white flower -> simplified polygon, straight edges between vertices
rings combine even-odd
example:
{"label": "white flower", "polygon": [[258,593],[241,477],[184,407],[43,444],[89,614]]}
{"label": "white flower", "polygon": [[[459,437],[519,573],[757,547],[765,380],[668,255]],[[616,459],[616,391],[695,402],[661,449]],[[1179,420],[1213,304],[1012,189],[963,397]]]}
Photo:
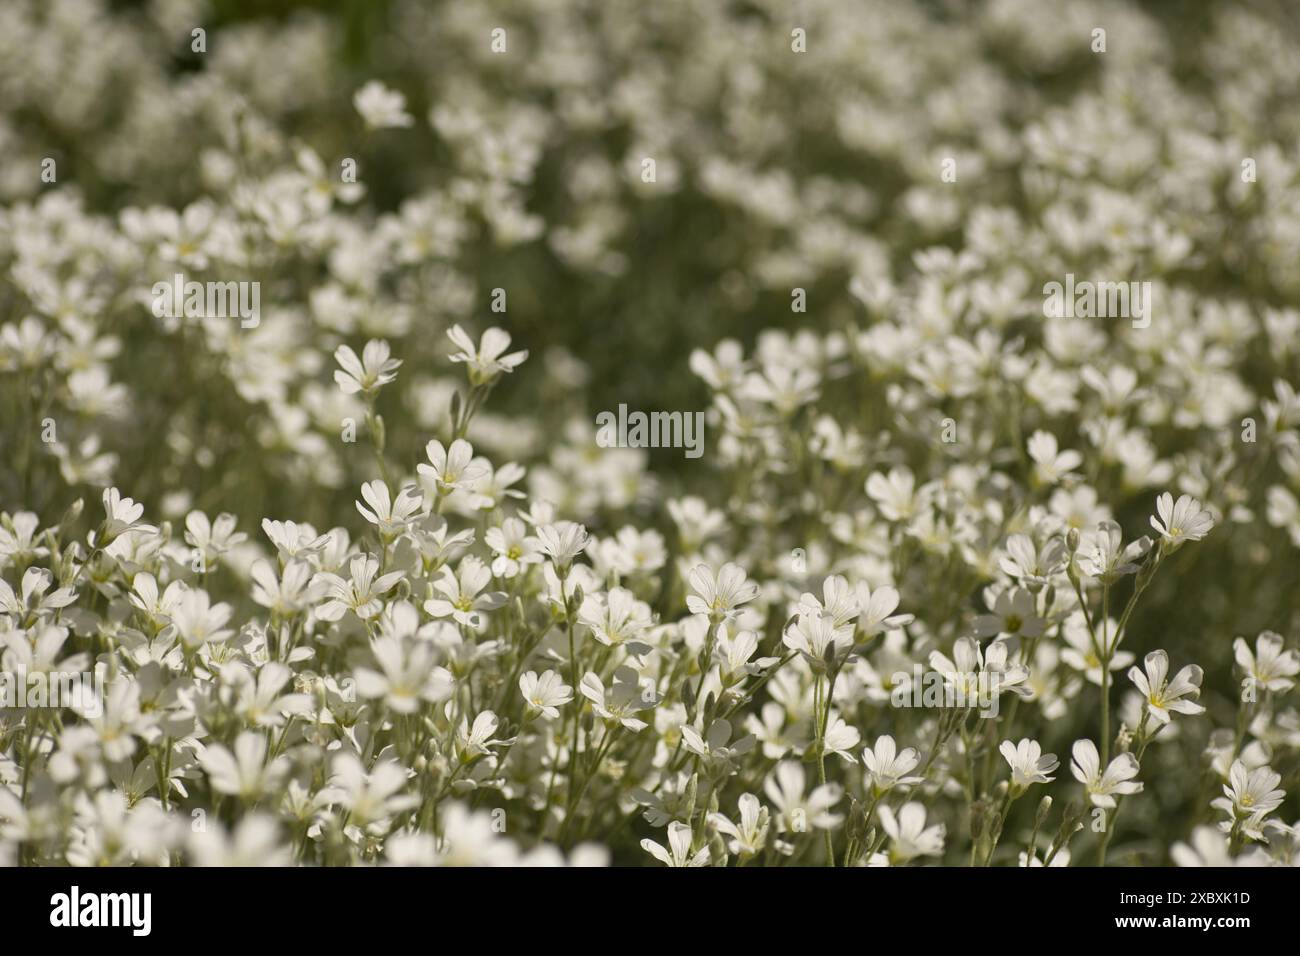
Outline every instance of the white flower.
{"label": "white flower", "polygon": [[659,861],[670,867],[705,867],[710,863],[709,848],[706,846],[691,854],[692,832],[690,827],[678,821],[673,821],[668,826],[668,849],[647,838],[641,841],[641,846]]}
{"label": "white flower", "polygon": [[489,710],[476,714],[472,726],[467,717],[463,717],[457,731],[454,744],[457,757],[462,764],[467,764],[489,754],[492,747],[497,746],[507,742],[493,737],[499,725],[499,721],[495,713]]}
{"label": "white flower", "polygon": [[1021,790],[1035,783],[1049,783],[1055,778],[1050,775],[1059,767],[1059,762],[1055,754],[1044,754],[1038,741],[1023,737],[1017,744],[1005,739],[999,747],[999,751],[1010,766],[1011,772],[1011,783],[1013,790]]}
{"label": "white flower", "polygon": [[1032,690],[1024,685],[1030,675],[1028,669],[1024,664],[1009,665],[1009,645],[1003,640],[993,640],[983,652],[974,638],[962,637],[954,643],[952,660],[938,651],[930,652],[929,665],[941,674],[955,699],[968,705],[974,701],[980,700],[985,693],[996,696],[1005,691],[1024,697],[1032,695]]}
{"label": "white flower", "polygon": [[1289,690],[1296,683],[1292,679],[1300,670],[1300,657],[1293,651],[1283,651],[1284,642],[1282,636],[1270,631],[1264,631],[1258,636],[1254,653],[1243,638],[1239,637],[1234,642],[1235,661],[1246,674],[1245,683],[1251,683],[1270,691],[1279,692]]}
{"label": "white flower", "polygon": [[[853,624],[861,610],[859,603],[846,578],[840,575],[835,575],[824,579],[822,601],[809,592],[801,595],[798,613],[806,615],[820,615],[830,619],[836,631],[852,634]],[[869,599],[870,593],[868,588],[867,593]]]}
{"label": "white flower", "polygon": [[386,819],[394,814],[418,805],[420,800],[419,796],[402,794],[408,783],[408,771],[392,759],[380,759],[368,774],[361,760],[356,754],[345,751],[334,757],[331,767],[332,774],[322,795],[328,802],[344,807],[349,812],[351,821],[359,826]]}
{"label": "white flower", "polygon": [[37,616],[69,606],[75,599],[77,593],[71,588],[58,588],[46,595],[53,581],[53,576],[48,570],[32,567],[24,572],[20,587],[20,593],[16,594],[7,582],[0,578],[0,614],[12,615],[21,624]]}
{"label": "white flower", "polygon": [[[371,640],[371,650],[379,667],[378,671],[363,667],[355,670],[356,691],[362,698],[373,699],[382,698],[387,707],[399,714],[415,714],[423,702],[439,702],[450,697],[454,689],[454,681],[449,671],[437,664],[437,649],[432,643],[420,640],[405,640],[393,635],[381,635]],[[399,604],[395,606],[410,608],[410,605]]]}
{"label": "white flower", "polygon": [[721,676],[724,686],[730,687],[746,677],[759,674],[779,661],[780,657],[763,657],[751,660],[759,645],[758,635],[752,630],[740,630],[733,634],[720,633],[715,648],[715,654],[721,669]]}
{"label": "white flower", "polygon": [[824,669],[827,665],[826,655],[828,648],[835,648],[837,655],[851,646],[852,636],[836,629],[834,620],[830,616],[819,614],[800,614],[783,634],[782,641],[785,646],[799,653],[816,669]]}
{"label": "white flower", "polygon": [[867,639],[888,630],[895,630],[911,623],[915,619],[913,614],[894,614],[901,599],[898,590],[889,586],[882,586],[873,590],[863,581],[857,585],[854,592],[860,615],[858,622],[858,628],[861,638]]}
{"label": "white flower", "polygon": [[484,332],[478,347],[459,325],[453,325],[447,334],[458,349],[450,356],[451,362],[463,362],[467,364],[470,383],[475,386],[489,384],[502,374],[511,372],[528,358],[527,350],[504,354],[509,347],[512,338],[503,330],[492,326]]}
{"label": "white flower", "polygon": [[856,763],[858,759],[850,752],[861,743],[861,736],[858,730],[832,711],[828,718],[826,729],[823,739],[823,747],[826,755],[835,755],[850,763]]}
{"label": "white flower", "polygon": [[233,835],[229,835],[221,824],[214,821],[204,830],[190,834],[188,847],[196,865],[203,867],[286,867],[293,864],[292,850],[282,841],[276,819],[264,813],[255,812],[242,817],[235,828]]}
{"label": "white flower", "polygon": [[1139,771],[1139,765],[1131,753],[1121,753],[1114,758],[1103,773],[1100,767],[1100,757],[1096,747],[1091,740],[1083,739],[1075,742],[1072,749],[1071,771],[1076,780],[1084,784],[1085,790],[1093,805],[1105,808],[1112,808],[1116,806],[1115,796],[1137,793],[1143,789],[1143,784],[1132,779]]}
{"label": "white flower", "polygon": [[878,810],[881,826],[890,839],[890,858],[893,863],[906,862],[918,857],[942,855],[946,828],[942,823],[926,827],[926,811],[924,805],[918,802],[910,802],[903,805],[896,817],[889,805],[881,805]]}
{"label": "white flower", "polygon": [[689,574],[689,583],[694,593],[687,596],[686,603],[691,613],[705,615],[715,622],[733,619],[739,607],[755,598],[759,592],[758,585],[749,580],[744,569],[733,563],[726,563],[716,573],[707,565],[701,564],[694,567]]}
{"label": "white flower", "polygon": [[1065,545],[1059,537],[1049,538],[1040,549],[1035,546],[1032,538],[1024,534],[1014,534],[1009,537],[1006,546],[1008,554],[999,561],[1002,571],[1032,591],[1038,591],[1063,567],[1065,558]]}
{"label": "white flower", "polygon": [[246,534],[236,532],[236,520],[233,515],[225,513],[219,514],[215,522],[210,522],[206,514],[196,510],[187,515],[185,523],[186,528],[185,539],[190,545],[202,553],[205,563],[215,560],[246,540]]}
{"label": "white flower", "polygon": [[511,517],[504,520],[499,527],[488,528],[484,536],[485,542],[495,555],[490,568],[494,576],[509,579],[519,574],[529,565],[543,561],[539,539],[527,534],[527,525],[519,518]]}
{"label": "white flower", "polygon": [[379,614],[383,606],[380,596],[392,589],[403,576],[401,570],[379,575],[379,561],[374,556],[366,554],[353,557],[349,565],[350,579],[345,579],[331,572],[319,572],[315,579],[324,589],[328,596],[327,600],[316,609],[316,616],[326,622],[338,621],[350,610],[363,620],[372,618]]}
{"label": "white flower", "polygon": [[831,808],[840,801],[843,791],[838,784],[830,783],[816,787],[810,794],[805,795],[805,775],[803,766],[793,761],[781,761],[764,783],[765,794],[779,812],[778,827],[784,832],[803,833],[810,828],[831,829],[839,825],[842,817],[831,812]]}
{"label": "white flower", "polygon": [[522,863],[515,843],[499,834],[497,821],[489,811],[473,811],[460,802],[451,802],[441,814],[443,835],[434,856],[429,862],[438,866],[476,867],[518,866]]}
{"label": "white flower", "polygon": [[179,635],[184,646],[190,649],[196,649],[210,642],[219,643],[228,639],[233,632],[225,627],[233,612],[232,607],[224,602],[212,605],[208,593],[199,589],[187,589],[181,593],[171,613],[171,622]]}
{"label": "white flower", "polygon": [[682,742],[685,749],[702,757],[723,764],[746,753],[753,748],[756,738],[752,735],[747,735],[728,745],[731,739],[732,727],[729,721],[720,718],[711,722],[706,736],[702,736],[696,728],[688,724],[681,725]]}
{"label": "white flower", "polygon": [[457,439],[446,449],[440,441],[432,440],[426,444],[426,454],[429,460],[428,464],[421,463],[417,467],[418,474],[435,483],[438,493],[443,496],[457,490],[468,488],[488,474],[490,468],[484,460],[473,458],[473,446],[463,439]]}
{"label": "white flower", "polygon": [[1230,766],[1228,783],[1223,786],[1223,797],[1216,799],[1212,805],[1243,818],[1261,818],[1280,806],[1285,797],[1285,791],[1277,788],[1282,776],[1266,765],[1250,769],[1239,759]]}
{"label": "white flower", "polygon": [[39,518],[35,513],[20,510],[11,516],[7,513],[0,514],[0,569],[9,563],[29,562],[46,557],[49,553],[49,549],[39,544],[36,537],[39,526]]}
{"label": "white flower", "polygon": [[744,859],[755,856],[763,850],[769,826],[769,815],[756,796],[750,793],[743,793],[737,801],[740,814],[739,826],[719,812],[710,813],[708,819],[711,825],[718,831],[730,837],[728,848],[731,852]]}
{"label": "white flower", "polygon": [[634,717],[633,713],[655,706],[659,699],[649,688],[643,688],[635,671],[627,667],[622,667],[615,671],[613,685],[607,690],[599,676],[591,671],[586,672],[580,681],[579,692],[591,702],[593,711],[610,725],[621,724],[624,728],[637,732],[648,726],[646,722]]}
{"label": "white flower", "polygon": [[212,787],[219,793],[237,796],[246,801],[251,801],[277,789],[290,768],[288,760],[282,756],[266,762],[268,745],[264,734],[246,730],[236,738],[233,753],[221,744],[212,744],[203,749],[198,756],[199,764],[208,776]]}
{"label": "white flower", "polygon": [[[1066,620],[1062,635],[1068,646],[1061,650],[1061,659],[1070,667],[1082,672],[1090,683],[1100,686],[1102,679],[1102,668],[1098,650],[1093,640],[1082,611],[1077,611]],[[1135,655],[1123,650],[1117,650],[1112,655],[1108,666],[1111,672],[1121,671],[1133,663]],[[1114,635],[1118,623],[1112,619],[1105,622],[1095,622],[1098,631]]]}
{"label": "white flower", "polygon": [[519,687],[530,713],[543,715],[551,719],[556,719],[559,715],[558,708],[573,701],[573,690],[554,670],[546,670],[539,676],[535,671],[528,671],[519,677]]}
{"label": "white flower", "polygon": [[372,129],[385,128],[401,128],[410,127],[413,123],[413,117],[406,112],[406,102],[403,94],[388,88],[376,80],[371,80],[353,94],[353,104],[367,126]]}
{"label": "white flower", "polygon": [[1044,859],[1035,854],[1032,858],[1026,851],[1019,851],[1017,865],[1022,868],[1041,868],[1045,866],[1052,868],[1067,868],[1070,863],[1070,853],[1068,848],[1060,848],[1053,857],[1050,864],[1045,864]]}
{"label": "white flower", "polygon": [[1187,495],[1181,495],[1175,503],[1170,493],[1162,493],[1157,500],[1158,520],[1155,515],[1150,518],[1151,525],[1162,537],[1162,548],[1166,553],[1174,551],[1185,542],[1201,540],[1213,527],[1215,523],[1212,513],[1202,509],[1200,501]]}
{"label": "white flower", "polygon": [[[977,637],[998,636],[1040,637],[1046,631],[1046,621],[1037,614],[1035,597],[1030,591],[1019,588],[1012,588],[999,592],[989,605],[990,613],[975,618],[974,630]],[[992,592],[986,591],[986,602]]]}
{"label": "white flower", "polygon": [[620,645],[638,639],[652,624],[651,612],[648,605],[638,600],[633,592],[625,588],[616,587],[610,589],[606,595],[594,594],[585,597],[578,616],[579,623],[589,629],[597,641],[607,646]]}
{"label": "white flower", "polygon": [[1152,542],[1148,537],[1144,536],[1124,546],[1122,542],[1122,532],[1118,524],[1110,520],[1100,522],[1095,531],[1084,534],[1079,553],[1079,564],[1085,573],[1107,584],[1112,584],[1121,577],[1134,573],[1139,569],[1138,560],[1150,549]]}
{"label": "white flower", "polygon": [[143,513],[143,506],[128,498],[122,498],[116,486],[103,491],[103,502],[106,514],[106,520],[92,537],[92,544],[100,548],[106,548],[121,536],[128,534],[149,534],[156,533],[158,529],[152,525],[137,524]]}
{"label": "white flower", "polygon": [[360,502],[355,502],[357,509],[369,523],[376,525],[381,535],[387,538],[393,537],[405,530],[419,514],[423,506],[423,496],[415,486],[409,485],[401,489],[395,501],[391,499],[389,488],[382,480],[377,479],[363,484],[361,494],[368,508]]}
{"label": "white flower", "polygon": [[1190,844],[1181,842],[1175,843],[1170,849],[1170,856],[1178,867],[1208,867],[1269,866],[1268,855],[1257,848],[1252,848],[1234,858],[1231,852],[1229,839],[1226,834],[1211,826],[1198,826],[1193,831]]}
{"label": "white flower", "polygon": [[473,556],[466,556],[459,564],[455,573],[448,566],[442,569],[441,576],[434,584],[435,589],[442,594],[443,598],[430,598],[424,602],[424,610],[435,618],[451,616],[459,623],[471,627],[478,627],[481,622],[479,612],[495,610],[505,604],[506,596],[503,592],[483,592],[491,579],[491,572],[481,560]]}
{"label": "white flower", "polygon": [[281,692],[294,675],[287,665],[272,660],[261,666],[255,678],[245,669],[232,667],[227,670],[240,675],[234,682],[237,690],[232,710],[249,726],[278,728],[284,726],[288,716],[304,714],[310,709],[311,698],[302,694],[282,694]]}
{"label": "white flower", "polygon": [[570,521],[561,521],[557,523],[543,525],[537,528],[537,535],[542,552],[549,557],[561,573],[565,572],[577,556],[583,552],[589,540],[589,536],[584,526]]}
{"label": "white flower", "polygon": [[915,496],[915,480],[911,472],[903,466],[892,468],[887,477],[877,472],[868,477],[865,488],[866,492],[877,504],[882,515],[887,519],[893,521],[901,521],[912,517],[917,504]]}
{"label": "white flower", "polygon": [[1035,463],[1034,474],[1035,479],[1044,484],[1055,484],[1069,476],[1073,469],[1082,464],[1083,456],[1075,450],[1058,451],[1058,439],[1051,433],[1039,429],[1028,440],[1028,454]]}
{"label": "white flower", "polygon": [[313,580],[314,570],[305,560],[289,560],[278,575],[272,565],[264,560],[259,560],[251,566],[252,589],[251,596],[256,603],[280,615],[290,615],[298,613],[318,600],[323,586]]}
{"label": "white flower", "polygon": [[876,740],[874,747],[863,750],[862,758],[865,769],[865,784],[870,786],[874,795],[878,797],[898,786],[910,787],[923,782],[923,777],[910,774],[920,763],[916,749],[910,747],[898,752],[893,736],[883,735]]}
{"label": "white flower", "polygon": [[402,361],[391,358],[390,346],[386,341],[373,339],[366,342],[360,360],[350,346],[340,345],[333,355],[341,368],[333,372],[335,381],[344,394],[361,394],[368,398],[373,397],[381,387],[395,380]]}
{"label": "white flower", "polygon": [[1144,660],[1145,673],[1135,667],[1130,669],[1129,677],[1147,700],[1147,712],[1160,724],[1170,723],[1170,711],[1190,715],[1200,714],[1206,711],[1204,707],[1187,698],[1199,696],[1203,675],[1201,668],[1195,665],[1184,666],[1170,682],[1168,679],[1169,663],[1167,654],[1161,649],[1147,654]]}
{"label": "white flower", "polygon": [[298,557],[307,558],[321,551],[328,542],[327,536],[318,536],[310,524],[298,524],[292,521],[275,521],[264,518],[261,525],[264,532],[275,547],[280,558],[285,561]]}

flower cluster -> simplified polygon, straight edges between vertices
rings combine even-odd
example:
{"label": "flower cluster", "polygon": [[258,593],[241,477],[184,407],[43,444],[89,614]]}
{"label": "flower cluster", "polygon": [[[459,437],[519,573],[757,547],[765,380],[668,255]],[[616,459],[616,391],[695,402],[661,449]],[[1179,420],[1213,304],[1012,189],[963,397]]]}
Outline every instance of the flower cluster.
{"label": "flower cluster", "polygon": [[[1169,22],[1116,2],[1000,0],[959,10],[884,0],[805,0],[791,25],[788,5],[507,2],[488,5],[393,0],[352,24],[318,14],[205,28],[200,0],[119,12],[102,0],[15,0],[0,42],[0,272],[0,865],[831,865],[1298,865],[1300,434],[1297,286],[1300,194],[1291,25],[1263,3],[1210,9],[1196,44]],[[597,443],[592,413],[630,400],[655,408],[705,407],[708,439],[698,460]],[[1146,287],[1142,315],[1051,314],[1037,289],[1076,276]],[[151,308],[151,289],[174,278],[261,289],[259,319]]]}

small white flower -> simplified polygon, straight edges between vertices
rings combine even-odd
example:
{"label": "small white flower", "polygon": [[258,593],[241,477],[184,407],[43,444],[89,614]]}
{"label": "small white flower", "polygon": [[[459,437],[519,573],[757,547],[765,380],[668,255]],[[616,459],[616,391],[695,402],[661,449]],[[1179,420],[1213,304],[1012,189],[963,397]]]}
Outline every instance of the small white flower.
{"label": "small white flower", "polygon": [[1079,452],[1072,450],[1058,451],[1058,439],[1051,433],[1039,429],[1028,440],[1028,454],[1035,463],[1034,476],[1037,481],[1043,484],[1055,484],[1070,476],[1072,471],[1082,463],[1083,457]]}
{"label": "small white flower", "polygon": [[649,606],[636,598],[633,592],[625,588],[616,587],[610,589],[606,595],[598,593],[586,596],[579,611],[579,623],[589,629],[598,642],[608,646],[621,645],[638,638],[653,624]]}
{"label": "small white flower", "polygon": [[371,650],[380,670],[359,667],[355,673],[357,694],[366,699],[383,699],[385,705],[398,714],[412,714],[418,711],[422,702],[434,703],[448,699],[454,691],[454,681],[449,671],[436,664],[438,650],[431,642],[405,640],[393,635],[381,635],[371,640]]}
{"label": "small white flower", "polygon": [[419,516],[424,504],[423,494],[411,484],[400,490],[395,501],[391,497],[387,484],[376,478],[362,486],[361,494],[368,508],[360,502],[355,502],[357,509],[368,522],[376,526],[382,536],[389,539],[403,532]]}
{"label": "small white flower", "polygon": [[705,615],[715,622],[733,619],[739,607],[757,597],[759,590],[758,585],[749,580],[744,569],[733,563],[726,563],[716,573],[707,565],[701,564],[694,567],[689,574],[689,582],[694,593],[687,596],[686,603],[691,613]]}
{"label": "small white flower", "polygon": [[75,600],[76,592],[71,588],[58,588],[46,595],[53,581],[53,576],[48,570],[32,567],[25,570],[20,587],[20,593],[16,594],[7,582],[0,578],[0,613],[12,616],[21,624],[43,614],[68,606]]}
{"label": "small white flower", "polygon": [[339,620],[350,610],[363,620],[372,618],[379,614],[383,606],[380,596],[392,589],[403,576],[401,570],[379,575],[379,560],[369,554],[352,557],[349,568],[350,578],[345,579],[331,572],[319,572],[315,579],[326,591],[328,599],[316,609],[316,616],[322,620],[330,622]]}
{"label": "small white flower", "polygon": [[1162,537],[1162,548],[1166,553],[1174,551],[1186,542],[1202,540],[1214,526],[1215,522],[1212,513],[1202,509],[1200,501],[1187,495],[1181,495],[1175,502],[1170,493],[1162,493],[1157,500],[1158,520],[1155,515],[1150,518],[1151,525]]}
{"label": "small white flower", "polygon": [[876,740],[874,747],[865,749],[862,754],[866,784],[871,787],[873,794],[878,797],[898,786],[910,787],[922,783],[924,778],[910,773],[920,764],[916,749],[908,747],[899,752],[893,736],[883,735]]}
{"label": "small white flower", "polygon": [[507,743],[493,737],[499,725],[499,721],[495,713],[489,710],[476,714],[472,726],[466,717],[462,718],[454,743],[457,756],[462,765],[471,763],[489,754],[492,747]]}
{"label": "small white flower", "polygon": [[941,856],[943,851],[946,828],[942,823],[926,827],[926,811],[924,805],[918,802],[910,802],[903,805],[896,817],[889,805],[881,805],[878,810],[881,826],[890,839],[890,859],[892,863],[906,862],[922,856]]}
{"label": "small white flower", "polygon": [[[1046,631],[1046,621],[1037,614],[1036,599],[1030,591],[1020,588],[1009,588],[998,593],[989,606],[990,613],[975,618],[974,630],[977,637],[1006,636],[1040,637]],[[986,591],[986,602],[992,592]]]}
{"label": "small white flower", "polygon": [[580,681],[579,692],[591,702],[593,711],[610,725],[621,724],[624,728],[637,732],[648,727],[647,723],[631,715],[637,712],[654,706],[660,699],[648,688],[643,688],[635,671],[628,667],[622,667],[615,671],[613,685],[607,689],[598,675],[590,671],[586,672]]}
{"label": "small white flower", "polygon": [[525,570],[528,565],[540,563],[543,559],[538,538],[527,534],[527,525],[519,518],[511,517],[504,520],[499,526],[488,528],[484,536],[485,542],[495,555],[491,565],[492,574],[500,578],[513,578]]}
{"label": "small white flower", "polygon": [[246,534],[236,532],[236,519],[232,514],[221,513],[213,523],[203,512],[195,510],[188,514],[185,521],[186,531],[184,537],[189,544],[202,553],[205,563],[215,561],[246,540]]}
{"label": "small white flower", "polygon": [[778,825],[783,832],[803,833],[810,828],[831,829],[839,825],[842,817],[831,812],[831,808],[841,799],[843,791],[839,784],[830,783],[816,787],[810,794],[805,795],[805,773],[802,765],[793,761],[781,761],[766,780],[764,787],[768,798],[779,812]]}
{"label": "small white flower", "polygon": [[1037,741],[1024,737],[1017,744],[1005,739],[999,747],[999,751],[1010,766],[1011,772],[1011,783],[1013,790],[1022,790],[1035,783],[1049,783],[1055,778],[1050,775],[1059,767],[1059,761],[1055,754],[1043,754],[1041,746]]}
{"label": "small white flower", "polygon": [[1096,747],[1091,740],[1083,739],[1075,742],[1072,749],[1071,771],[1076,780],[1084,784],[1085,790],[1093,805],[1104,808],[1112,808],[1116,806],[1115,796],[1137,793],[1143,789],[1143,784],[1132,779],[1139,771],[1139,765],[1131,753],[1121,753],[1114,758],[1103,772],[1100,767],[1100,757]]}
{"label": "small white flower", "polygon": [[801,614],[784,633],[782,639],[785,646],[801,654],[814,669],[823,669],[827,666],[826,655],[828,648],[834,648],[837,655],[851,646],[851,636],[836,629],[834,620],[825,614]]}
{"label": "small white flower", "polygon": [[519,677],[520,691],[531,713],[540,714],[552,719],[559,718],[559,707],[569,703],[573,700],[573,689],[565,683],[555,671],[548,670],[539,675],[533,671],[529,671]]}
{"label": "small white flower", "polygon": [[221,744],[208,745],[198,756],[199,765],[208,775],[212,788],[220,793],[237,796],[246,801],[253,801],[265,794],[277,789],[290,768],[288,760],[282,756],[266,763],[268,746],[265,735],[251,731],[245,731],[236,738],[233,753]]}
{"label": "small white flower", "polygon": [[1147,712],[1160,724],[1170,723],[1170,712],[1192,715],[1204,713],[1205,707],[1187,698],[1199,696],[1203,675],[1201,668],[1193,664],[1183,667],[1172,680],[1168,680],[1169,663],[1167,654],[1161,649],[1147,654],[1144,660],[1145,673],[1136,667],[1130,669],[1129,676],[1147,701]]}
{"label": "small white flower", "polygon": [[103,492],[103,502],[107,518],[96,534],[92,536],[92,544],[101,548],[106,548],[121,536],[129,534],[149,534],[156,533],[158,529],[151,525],[137,524],[143,513],[143,506],[128,498],[123,498],[116,487],[110,487]]}
{"label": "small white flower", "polygon": [[1259,635],[1253,653],[1245,640],[1239,636],[1234,643],[1235,660],[1246,674],[1245,680],[1270,691],[1280,692],[1288,690],[1295,685],[1294,677],[1300,670],[1300,657],[1293,651],[1283,651],[1284,643],[1282,636],[1270,631],[1264,631]]}
{"label": "small white flower", "polygon": [[561,573],[565,572],[577,556],[583,552],[589,540],[589,536],[584,526],[570,521],[561,521],[556,523],[543,525],[537,528],[537,535],[542,552],[549,557]]}
{"label": "small white flower", "polygon": [[424,610],[435,618],[452,617],[460,624],[471,627],[478,627],[481,622],[479,612],[496,610],[505,604],[506,596],[503,592],[483,592],[491,579],[491,572],[481,560],[471,555],[462,559],[455,573],[448,566],[442,569],[441,577],[434,584],[435,589],[444,597],[427,599],[424,603]]}
{"label": "small white flower", "polygon": [[434,483],[439,495],[446,495],[454,491],[468,488],[488,474],[490,468],[484,460],[474,458],[472,445],[463,439],[455,439],[447,449],[439,441],[431,440],[426,444],[426,454],[429,460],[428,464],[422,463],[417,466],[417,473]]}
{"label": "small white flower", "polygon": [[1112,584],[1121,577],[1135,573],[1139,568],[1138,559],[1148,552],[1152,543],[1148,537],[1144,536],[1124,546],[1122,542],[1122,531],[1117,523],[1108,520],[1098,523],[1096,530],[1085,534],[1079,550],[1079,564],[1085,573],[1106,584]]}
{"label": "small white flower", "polygon": [[1235,760],[1230,768],[1228,782],[1223,787],[1224,796],[1215,800],[1212,805],[1242,818],[1262,817],[1280,806],[1286,795],[1284,790],[1278,789],[1277,785],[1281,782],[1281,776],[1266,765],[1250,769],[1240,760]]}
{"label": "small white flower", "polygon": [[710,852],[707,846],[691,854],[692,829],[679,821],[673,821],[668,826],[668,849],[647,838],[641,841],[641,846],[659,861],[670,867],[706,867],[710,861]]}
{"label": "small white flower", "polygon": [[463,362],[467,364],[470,384],[475,386],[493,383],[502,373],[510,373],[527,359],[529,353],[525,350],[504,354],[509,347],[512,338],[503,329],[492,327],[484,332],[477,347],[467,333],[458,325],[453,325],[447,334],[458,349],[450,357],[452,362]]}
{"label": "small white flower", "polygon": [[344,394],[360,394],[371,399],[382,386],[396,380],[396,371],[403,363],[399,360],[391,358],[390,346],[386,341],[371,339],[366,344],[360,359],[348,345],[340,345],[333,355],[341,368],[333,372],[335,381]]}
{"label": "small white flower", "polygon": [[1066,555],[1064,543],[1059,537],[1049,538],[1040,549],[1035,546],[1032,538],[1024,534],[1013,534],[1007,540],[1007,556],[1001,559],[1000,566],[1003,572],[1020,582],[1024,587],[1036,592],[1049,582],[1063,567]]}
{"label": "small white flower", "polygon": [[756,796],[750,793],[745,793],[738,798],[738,806],[740,813],[740,825],[735,824],[723,814],[716,812],[709,814],[709,822],[716,830],[730,837],[727,848],[743,860],[756,855],[764,849],[769,825],[769,815]]}
{"label": "small white flower", "polygon": [[388,88],[376,80],[371,80],[354,93],[353,104],[369,129],[410,127],[413,123],[413,117],[406,112],[406,102],[403,94]]}
{"label": "small white flower", "polygon": [[856,586],[854,593],[860,614],[858,621],[858,630],[861,638],[866,639],[889,630],[895,630],[911,623],[915,619],[913,614],[894,614],[901,599],[898,590],[889,586],[881,586],[873,590],[863,581]]}
{"label": "small white flower", "polygon": [[413,794],[403,794],[409,779],[408,771],[394,760],[381,758],[368,773],[357,754],[346,751],[336,755],[331,765],[332,774],[322,795],[328,802],[346,808],[354,825],[362,826],[389,818],[394,814],[418,805],[421,799]]}
{"label": "small white flower", "polygon": [[917,506],[915,494],[915,479],[911,472],[903,466],[892,468],[887,476],[877,472],[868,477],[865,487],[866,492],[877,504],[882,515],[890,521],[901,521],[912,517]]}
{"label": "small white flower", "polygon": [[1235,857],[1231,854],[1229,836],[1212,826],[1198,826],[1193,831],[1190,843],[1177,842],[1169,849],[1172,860],[1179,867],[1208,867],[1269,866],[1270,861],[1266,853],[1257,848],[1252,848]]}

